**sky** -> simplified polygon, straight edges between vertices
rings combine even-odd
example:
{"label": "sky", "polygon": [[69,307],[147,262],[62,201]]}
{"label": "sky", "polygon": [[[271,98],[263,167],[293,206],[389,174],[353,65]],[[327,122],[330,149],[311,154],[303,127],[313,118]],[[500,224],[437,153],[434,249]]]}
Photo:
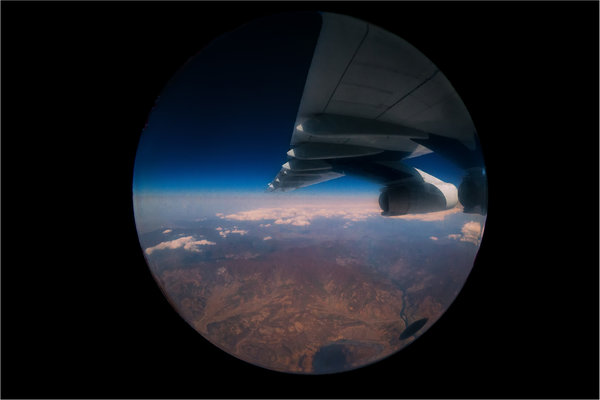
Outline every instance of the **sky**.
{"label": "sky", "polygon": [[[287,14],[256,20],[218,38],[192,58],[179,70],[164,89],[150,114],[148,123],[141,137],[135,161],[133,194],[149,193],[181,192],[262,192],[286,161],[292,132],[305,81],[321,26],[321,17],[316,12]],[[346,193],[368,192],[378,197],[380,187],[376,184],[362,179],[348,176],[301,189],[305,193]],[[455,183],[461,172],[432,153],[406,163],[428,171],[435,169],[437,178]]]}
{"label": "sky", "polygon": [[140,140],[134,174],[134,191],[221,190],[264,190],[285,162],[295,119],[320,27],[320,17],[316,12],[298,15],[284,14],[280,17],[254,21],[217,39],[190,60],[169,83],[158,100]]}

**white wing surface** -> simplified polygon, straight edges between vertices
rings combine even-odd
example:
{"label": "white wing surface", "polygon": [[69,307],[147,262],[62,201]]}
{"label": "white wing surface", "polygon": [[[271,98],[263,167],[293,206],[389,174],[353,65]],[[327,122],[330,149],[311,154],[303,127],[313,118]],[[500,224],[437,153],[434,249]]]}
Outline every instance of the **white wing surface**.
{"label": "white wing surface", "polygon": [[[403,128],[411,128],[425,133],[431,133],[459,140],[470,148],[474,148],[474,137],[475,129],[467,109],[452,86],[441,71],[419,51],[403,39],[375,26],[350,17],[327,13],[323,13],[322,29],[315,50],[297,117],[296,127],[312,115],[327,114],[356,117],[393,124]],[[319,139],[311,136],[309,132],[302,132],[294,129],[291,145]],[[380,140],[379,148],[404,150],[402,140]]]}
{"label": "white wing surface", "polygon": [[[321,182],[348,174],[359,174],[378,181],[387,187],[401,183],[423,182],[421,175],[414,169],[400,165],[399,160],[438,151],[440,143],[450,143],[471,152],[477,149],[475,128],[466,107],[442,72],[420,52],[404,40],[371,24],[350,17],[322,12],[322,27],[314,52],[292,134],[288,159],[269,186],[270,190],[289,190]],[[315,162],[319,163],[321,169],[314,169]]]}

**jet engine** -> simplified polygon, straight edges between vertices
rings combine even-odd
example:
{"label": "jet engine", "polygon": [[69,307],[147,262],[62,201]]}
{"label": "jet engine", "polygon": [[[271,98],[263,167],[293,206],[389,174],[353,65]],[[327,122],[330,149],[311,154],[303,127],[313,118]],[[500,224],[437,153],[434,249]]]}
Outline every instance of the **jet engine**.
{"label": "jet engine", "polygon": [[387,216],[394,216],[419,213],[425,213],[445,210],[454,207],[457,203],[457,190],[455,186],[451,184],[443,182],[437,185],[430,183],[424,182],[419,185],[406,185],[390,186],[383,189],[379,199],[379,203],[382,210],[382,215]]}
{"label": "jet engine", "polygon": [[478,213],[484,216],[487,212],[487,180],[485,170],[482,168],[473,168],[468,170],[459,188],[458,194],[460,202],[464,207],[464,213]]}

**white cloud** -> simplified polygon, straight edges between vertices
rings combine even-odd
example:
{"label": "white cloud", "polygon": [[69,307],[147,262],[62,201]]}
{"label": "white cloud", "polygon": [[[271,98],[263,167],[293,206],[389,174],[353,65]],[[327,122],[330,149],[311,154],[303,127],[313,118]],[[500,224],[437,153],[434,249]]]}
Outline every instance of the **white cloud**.
{"label": "white cloud", "polygon": [[438,241],[438,237],[434,236],[430,236],[429,239],[433,241]]}
{"label": "white cloud", "polygon": [[303,215],[289,218],[282,219],[284,218],[280,218],[274,221],[274,224],[290,224],[296,226],[305,226],[310,225],[310,221],[309,218]]}
{"label": "white cloud", "polygon": [[440,221],[444,220],[447,216],[458,213],[462,212],[463,210],[462,206],[458,206],[451,209],[435,212],[420,214],[411,214],[389,217],[394,218],[408,220],[416,220],[430,222],[436,221]]}
{"label": "white cloud", "polygon": [[479,244],[480,234],[482,225],[478,222],[473,221],[469,221],[463,226],[461,230],[462,234],[462,238],[459,240],[469,242],[476,244]]}
{"label": "white cloud", "polygon": [[167,229],[162,232],[163,234],[167,234],[172,232],[172,229]]}
{"label": "white cloud", "polygon": [[265,241],[270,240],[273,238],[271,236],[267,236],[262,239]]}
{"label": "white cloud", "polygon": [[205,240],[204,239],[202,240],[193,242],[194,244],[199,245],[215,245],[216,243],[211,241]]}
{"label": "white cloud", "polygon": [[[345,220],[355,222],[366,221],[367,219],[380,216],[382,210],[370,203],[354,203],[350,202],[346,203],[333,202],[323,205],[303,205],[295,204],[289,207],[260,208],[226,215],[220,214],[222,218],[235,221],[262,221],[269,222],[260,224],[261,227],[267,227],[272,224],[283,225],[306,226],[310,225],[315,218],[341,218]],[[408,220],[415,220],[431,222],[436,221],[441,221],[451,215],[462,212],[462,207],[458,206],[454,208],[437,212],[418,214],[411,214],[385,218],[394,218]]]}
{"label": "white cloud", "polygon": [[201,252],[198,246],[210,245],[214,245],[217,243],[206,240],[202,240],[196,241],[193,236],[186,236],[173,240],[160,243],[154,246],[150,247],[145,250],[146,254],[150,255],[155,251],[159,250],[184,248],[186,250],[193,252]]}
{"label": "white cloud", "polygon": [[465,242],[469,242],[478,245],[482,231],[482,226],[480,222],[470,221],[465,223],[461,229],[461,234],[451,234],[446,237],[450,239],[459,240]]}
{"label": "white cloud", "polygon": [[[224,218],[231,220],[242,221],[272,221],[273,224],[282,225],[305,226],[309,226],[314,218],[341,218],[352,221],[364,221],[369,218],[380,214],[380,210],[372,207],[370,207],[342,204],[332,204],[325,207],[305,206],[298,206],[286,208],[263,208],[226,215]],[[271,223],[259,225],[262,227],[270,227]]]}
{"label": "white cloud", "polygon": [[235,226],[234,229],[226,229],[219,227],[215,229],[219,232],[220,236],[224,238],[228,237],[231,234],[238,234],[242,236],[248,233],[248,231],[239,229]]}

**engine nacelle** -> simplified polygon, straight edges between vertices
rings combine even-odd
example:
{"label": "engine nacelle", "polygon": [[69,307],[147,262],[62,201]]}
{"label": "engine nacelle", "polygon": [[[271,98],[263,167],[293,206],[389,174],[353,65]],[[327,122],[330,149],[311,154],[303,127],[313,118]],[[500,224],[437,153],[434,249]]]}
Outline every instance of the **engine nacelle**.
{"label": "engine nacelle", "polygon": [[473,168],[468,170],[459,188],[459,199],[464,208],[464,213],[478,213],[484,215],[487,213],[487,179],[485,171],[483,168]]}
{"label": "engine nacelle", "polygon": [[443,182],[439,184],[435,184],[424,182],[419,185],[403,185],[387,187],[382,192],[379,198],[379,203],[382,210],[382,215],[387,216],[395,216],[409,214],[425,213],[446,210],[456,206],[458,199],[457,190],[455,186],[451,184]]}

